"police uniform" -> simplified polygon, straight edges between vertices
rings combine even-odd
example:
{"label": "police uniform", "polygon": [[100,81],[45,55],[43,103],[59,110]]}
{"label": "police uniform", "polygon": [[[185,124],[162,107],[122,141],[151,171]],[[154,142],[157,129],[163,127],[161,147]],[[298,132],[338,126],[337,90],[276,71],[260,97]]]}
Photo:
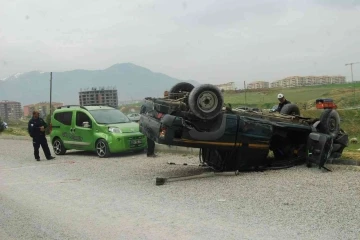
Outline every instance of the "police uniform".
{"label": "police uniform", "polygon": [[32,137],[33,141],[34,152],[34,156],[37,161],[40,161],[39,150],[40,146],[41,146],[45,155],[47,160],[55,159],[51,155],[49,147],[47,141],[45,133],[45,131],[41,131],[40,128],[41,127],[47,128],[48,126],[45,121],[41,118],[32,118],[28,123],[28,132],[31,137]]}

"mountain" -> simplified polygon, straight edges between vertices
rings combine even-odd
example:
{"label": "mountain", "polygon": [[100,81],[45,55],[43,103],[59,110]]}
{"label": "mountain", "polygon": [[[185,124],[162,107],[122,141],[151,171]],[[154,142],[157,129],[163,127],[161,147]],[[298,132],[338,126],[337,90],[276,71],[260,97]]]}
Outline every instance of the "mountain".
{"label": "mountain", "polygon": [[[161,73],[157,73],[143,67],[130,63],[124,63],[120,64],[116,64],[104,70],[77,70],[62,72],[53,72],[52,90],[52,101],[57,102],[62,102],[65,104],[79,104],[78,99],[78,93],[81,89],[85,89],[95,87],[115,87],[118,91],[119,101],[138,100],[148,96],[162,96],[163,92],[170,89],[173,85],[183,80],[176,79]],[[20,101],[23,105],[45,101],[49,101],[50,85],[50,72],[45,72],[34,71],[25,73],[18,73],[0,81],[0,100]],[[197,81],[189,80],[191,84],[198,85]]]}

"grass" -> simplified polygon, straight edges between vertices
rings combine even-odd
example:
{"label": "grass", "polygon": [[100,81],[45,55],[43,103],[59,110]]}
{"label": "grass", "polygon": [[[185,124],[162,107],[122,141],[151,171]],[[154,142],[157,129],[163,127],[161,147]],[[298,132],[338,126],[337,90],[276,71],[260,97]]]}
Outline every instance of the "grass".
{"label": "grass", "polygon": [[358,150],[357,152],[355,151],[344,150],[343,155],[342,153],[341,159],[348,160],[353,160],[360,161],[360,153]]}
{"label": "grass", "polygon": [[2,134],[6,135],[21,136],[26,136],[28,135],[27,128],[27,122],[23,121],[9,121],[11,122],[7,122],[8,126],[8,128],[3,131]]}
{"label": "grass", "polygon": [[288,100],[299,105],[301,109],[306,103],[306,109],[313,107],[316,99],[319,98],[333,98],[339,108],[343,108],[357,106],[360,101],[360,96],[359,91],[355,91],[355,98],[354,95],[354,89],[360,89],[360,83],[355,84],[336,84],[315,86],[311,86],[295,88],[272,88],[261,90],[248,90],[245,94],[245,92],[238,93],[234,92],[225,92],[224,97],[225,103],[230,103],[233,107],[244,105],[265,108],[270,108],[273,106],[278,104],[277,99],[277,93],[283,93]]}

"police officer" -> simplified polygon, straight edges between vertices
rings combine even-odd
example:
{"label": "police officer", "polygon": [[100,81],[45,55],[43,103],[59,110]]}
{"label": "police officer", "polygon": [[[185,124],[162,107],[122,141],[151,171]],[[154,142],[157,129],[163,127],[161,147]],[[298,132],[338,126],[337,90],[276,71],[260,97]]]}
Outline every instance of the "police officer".
{"label": "police officer", "polygon": [[279,103],[278,107],[276,111],[279,112],[281,112],[281,108],[282,109],[284,105],[289,104],[292,102],[288,101],[282,93],[279,93],[278,96]]}
{"label": "police officer", "polygon": [[43,119],[39,117],[39,112],[37,111],[33,111],[33,115],[32,119],[29,120],[28,125],[28,132],[31,137],[32,137],[33,141],[34,152],[34,156],[37,161],[40,161],[39,150],[40,146],[41,146],[45,155],[47,160],[50,160],[56,158],[52,156],[51,155],[50,150],[47,141],[45,133],[45,129],[48,127],[46,123]]}

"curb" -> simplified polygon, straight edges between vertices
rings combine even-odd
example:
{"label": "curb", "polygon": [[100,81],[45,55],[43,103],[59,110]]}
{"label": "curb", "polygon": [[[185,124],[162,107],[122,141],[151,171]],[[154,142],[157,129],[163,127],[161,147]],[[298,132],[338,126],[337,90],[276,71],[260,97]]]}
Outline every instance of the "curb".
{"label": "curb", "polygon": [[[160,144],[155,143],[155,150],[157,151],[164,152],[181,154],[194,155],[199,155],[199,153],[200,149],[196,148],[183,147],[166,145]],[[327,164],[336,165],[358,166],[360,166],[360,161],[348,159],[332,159],[328,160]],[[0,135],[0,139],[21,140],[31,140],[31,138],[27,136],[22,136],[4,135]],[[47,136],[48,142],[51,138]]]}

